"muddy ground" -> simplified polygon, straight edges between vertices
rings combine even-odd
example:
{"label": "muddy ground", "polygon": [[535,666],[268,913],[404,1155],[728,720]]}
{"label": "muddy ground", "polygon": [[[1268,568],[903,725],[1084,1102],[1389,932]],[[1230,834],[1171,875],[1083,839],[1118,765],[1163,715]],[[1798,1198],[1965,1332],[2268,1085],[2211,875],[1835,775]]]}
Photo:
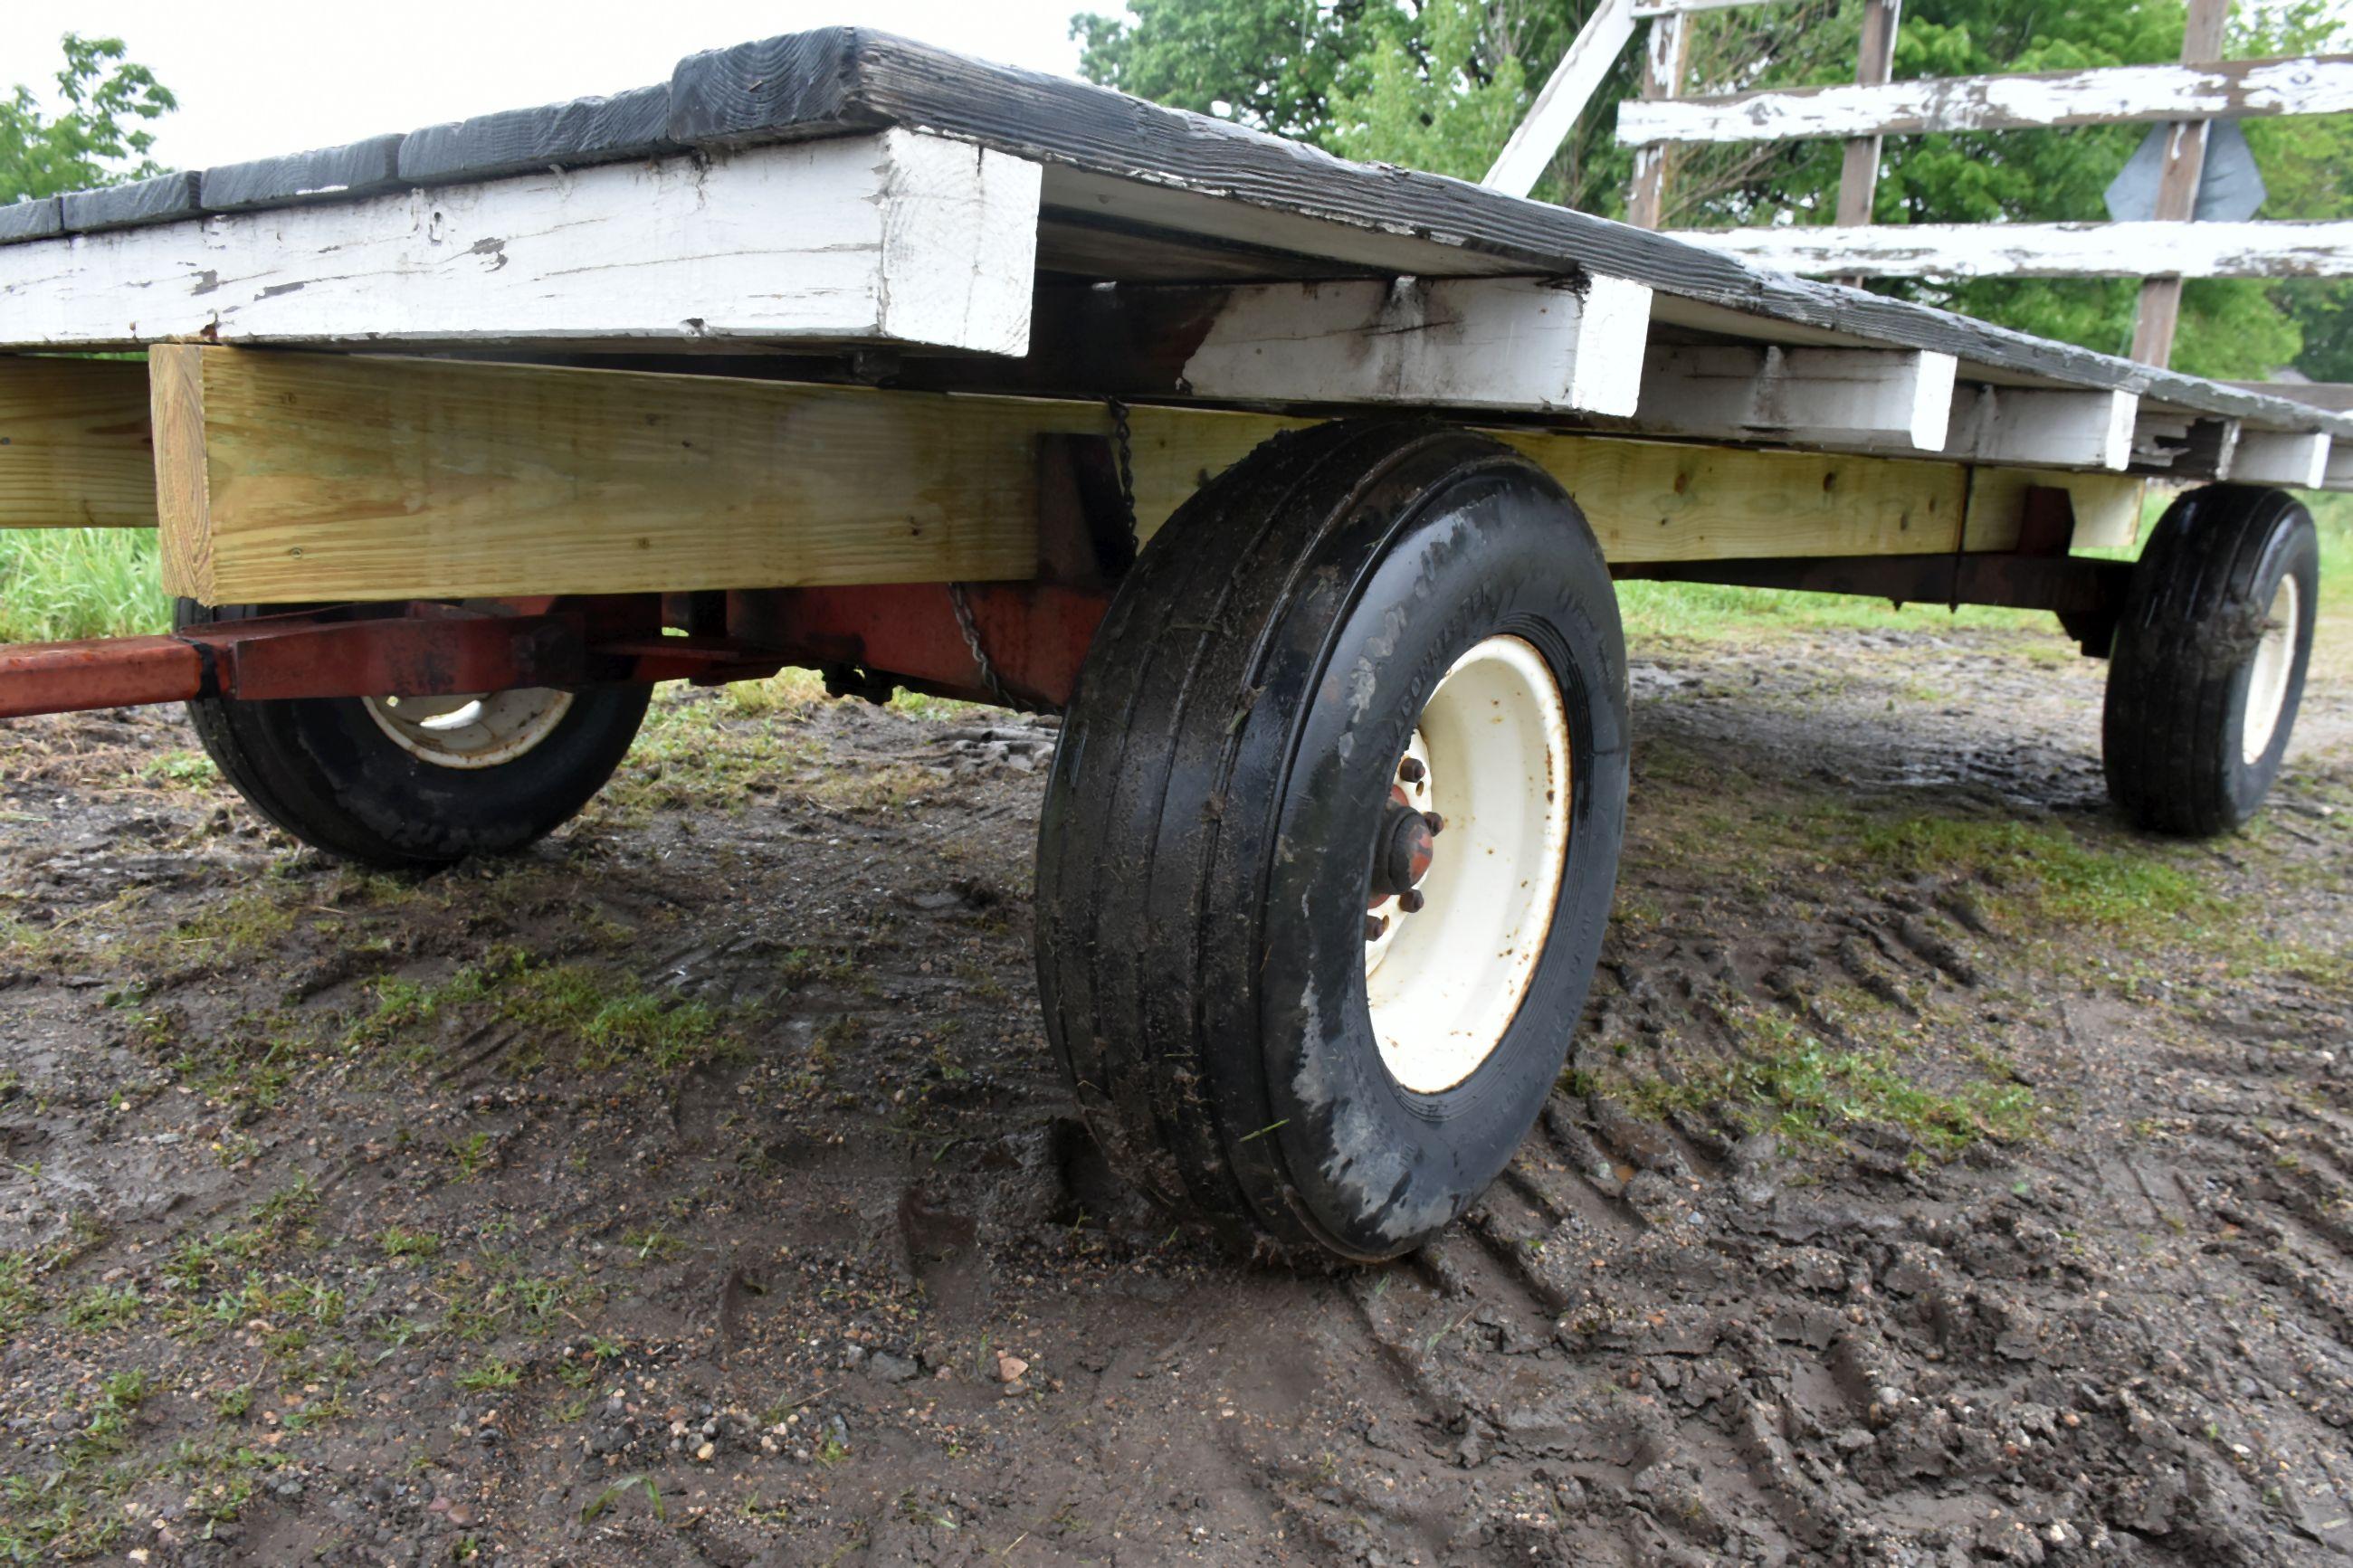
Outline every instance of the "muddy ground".
{"label": "muddy ground", "polygon": [[1050,730],[982,710],[879,710],[772,689],[668,700],[617,784],[587,816],[521,859],[412,880],[344,870],[260,828],[204,765],[176,713],[95,714],[0,727],[0,1553],[174,1563],[2327,1563],[2353,1553],[2353,685],[2316,689],[2275,809],[2255,833],[2207,847],[2140,841],[2105,815],[2097,767],[2097,666],[2041,633],[1955,630],[1925,616],[1909,628],[1639,646],[1634,823],[1614,931],[1567,1074],[1504,1182],[1437,1246],[1389,1268],[1303,1272],[1248,1265],[1123,1194],[1070,1117],[1031,996],[1029,864]]}

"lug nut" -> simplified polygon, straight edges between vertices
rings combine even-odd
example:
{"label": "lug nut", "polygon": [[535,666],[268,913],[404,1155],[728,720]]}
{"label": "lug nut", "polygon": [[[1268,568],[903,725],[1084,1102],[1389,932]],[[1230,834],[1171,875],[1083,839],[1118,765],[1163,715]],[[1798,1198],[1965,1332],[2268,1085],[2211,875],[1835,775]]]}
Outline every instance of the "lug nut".
{"label": "lug nut", "polygon": [[1365,918],[1364,926],[1365,941],[1371,942],[1378,940],[1386,931],[1388,922],[1385,916],[1368,915]]}
{"label": "lug nut", "polygon": [[1408,755],[1400,763],[1398,771],[1399,778],[1408,784],[1420,784],[1427,775],[1426,766],[1418,759]]}
{"label": "lug nut", "polygon": [[1444,818],[1439,814],[1432,812],[1422,813],[1429,833],[1434,837],[1442,832],[1445,825]]}
{"label": "lug nut", "polygon": [[1398,895],[1397,900],[1399,910],[1406,914],[1419,913],[1425,904],[1425,897],[1419,889],[1409,889]]}

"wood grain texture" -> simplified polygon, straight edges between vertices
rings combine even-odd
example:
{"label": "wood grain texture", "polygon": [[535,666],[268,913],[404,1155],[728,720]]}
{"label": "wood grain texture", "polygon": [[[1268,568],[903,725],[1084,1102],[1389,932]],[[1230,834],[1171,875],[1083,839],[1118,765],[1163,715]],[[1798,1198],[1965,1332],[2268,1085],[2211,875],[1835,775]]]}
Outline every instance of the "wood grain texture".
{"label": "wood grain texture", "polygon": [[2068,491],[2074,513],[2073,547],[2120,549],[2131,546],[2137,538],[2147,480],[2135,475],[2049,470],[1983,466],[1971,472],[1963,549],[1974,552],[2010,550],[2017,547],[2028,489],[2056,488]]}
{"label": "wood grain texture", "polygon": [[156,521],[145,367],[133,362],[0,356],[0,528],[97,527],[153,527]]}
{"label": "wood grain texture", "polygon": [[688,377],[174,346],[158,350],[156,454],[167,588],[215,604],[1024,578],[1036,570],[1034,415],[1018,405],[952,411],[947,399]]}
{"label": "wood grain texture", "polygon": [[[1775,227],[1674,232],[1692,242],[1792,273],[1825,275],[1841,272],[1887,278],[1945,277],[2102,278],[2142,276],[2155,264],[2185,277],[2282,278],[2353,276],[2353,220],[2228,223],[2155,222],[1884,226],[1856,227]],[[2219,401],[2175,396],[2182,378],[2151,368],[2142,388],[2218,413],[2244,411]],[[2130,391],[2132,377],[2117,377],[2115,384]]]}
{"label": "wood grain texture", "polygon": [[1239,401],[1633,414],[1640,380],[1628,373],[1647,339],[1650,290],[1618,279],[1459,279],[1256,285],[1228,290],[1180,374],[1179,382],[1202,397]]}
{"label": "wood grain texture", "polygon": [[0,245],[56,237],[63,232],[62,197],[49,196],[30,200],[19,200],[0,205]]}
{"label": "wood grain texture", "polygon": [[1946,445],[1955,395],[1956,362],[1949,356],[1923,352],[1729,346],[1657,346],[1649,349],[1642,379],[1642,424],[1654,430],[1723,439],[1776,439],[1831,447],[1857,445],[1936,452]]}
{"label": "wood grain texture", "polygon": [[1018,353],[1026,342],[1036,229],[1038,170],[966,143],[894,131],[864,137],[559,172],[0,248],[0,342],[43,347],[111,347],[183,336],[255,343],[459,343],[515,339],[682,342],[892,342]]}
{"label": "wood grain texture", "polygon": [[2308,489],[2318,488],[2325,479],[2333,440],[2327,433],[2242,431],[2231,462],[2229,477],[2235,481]]}
{"label": "wood grain texture", "polygon": [[[2181,119],[2169,125],[2152,218],[2180,225],[2193,218],[2204,173],[2209,125],[2204,120]],[[2183,289],[2183,275],[2165,264],[2170,257],[2159,252],[2157,268],[2144,268],[2163,274],[2145,278],[2137,304],[2130,358],[2158,366],[2168,365],[2177,331]],[[2189,0],[2181,59],[2185,65],[2205,64],[2220,58],[2232,0]]]}
{"label": "wood grain texture", "polygon": [[416,184],[479,180],[555,166],[576,167],[604,162],[660,155],[679,150],[669,138],[670,98],[668,88],[657,86],[537,108],[501,111],[415,131],[401,141],[396,163],[397,178]]}
{"label": "wood grain texture", "polygon": [[[1644,68],[1640,91],[1641,100],[1657,101],[1676,99],[1687,69],[1692,28],[1687,16],[1678,12],[1655,18],[1648,26]],[[1640,146],[1636,151],[1627,205],[1627,221],[1642,229],[1657,229],[1662,226],[1672,149],[1664,143],[1653,142]]]}
{"label": "wood grain texture", "polygon": [[189,345],[158,345],[149,355],[150,410],[154,448],[153,468],[155,503],[160,527],[158,555],[165,590],[211,603],[213,530],[210,499],[210,465],[204,458],[207,436],[204,381],[207,354],[221,353]]}
{"label": "wood grain texture", "polygon": [[[1111,416],[1100,405],[1040,399],[900,393],[692,376],[165,345],[153,356],[155,465],[166,587],[212,603],[592,593],[1030,577],[1036,570],[1037,439],[1043,435],[1108,435]],[[1504,430],[1497,437],[1547,468],[1577,500],[1613,562],[1950,552],[1968,534],[1969,548],[2010,548],[2027,485],[2059,483],[2110,510],[2137,479],[1979,468],[1945,462],[1765,451]],[[1260,414],[1141,405],[1132,410],[1137,525],[1147,538],[1208,479],[1296,420]]]}
{"label": "wood grain texture", "polygon": [[2132,393],[2083,392],[1988,386],[1962,400],[1953,417],[1947,453],[1980,463],[2123,471],[2131,461],[2139,399]]}
{"label": "wood grain texture", "polygon": [[[1203,235],[1335,262],[1337,274],[1370,268],[1420,276],[1589,273],[1627,279],[1660,290],[1659,318],[1682,321],[1717,311],[1734,334],[1795,342],[1812,334],[1847,346],[1928,348],[2006,376],[2149,392],[2188,407],[2247,416],[2252,424],[2353,433],[2353,420],[2293,409],[2243,393],[1892,300],[1782,276],[1672,238],[1436,176],[1345,161],[1229,124],[1144,103],[1110,90],[1001,68],[873,32],[835,27],[694,57],[680,63],[669,86],[629,94],[631,121],[663,95],[669,142],[702,146],[836,136],[894,123],[965,141],[1048,165],[1048,205],[1154,221],[1200,219]],[[556,108],[517,112],[533,129],[512,157],[575,168],[645,151],[599,125],[597,112]],[[420,169],[457,181],[492,166],[496,138],[470,150],[457,137],[447,155],[422,162],[437,128],[412,134]],[[0,299],[0,328],[16,308]]]}
{"label": "wood grain texture", "polygon": [[384,191],[398,182],[397,162],[404,137],[389,133],[341,146],[227,165],[204,171],[199,179],[198,205],[206,212],[221,213],[324,199],[350,199]]}
{"label": "wood grain texture", "polygon": [[[1852,136],[1844,147],[1835,220],[1842,226],[1866,225],[1872,222],[1882,149],[1881,136],[1875,132]],[[1865,0],[1858,61],[1857,84],[1870,89],[1886,83],[1891,77],[1901,10],[1901,0]]]}
{"label": "wood grain texture", "polygon": [[195,216],[201,208],[198,174],[181,172],[95,190],[67,194],[62,199],[62,226],[69,233],[86,233],[169,222]]}
{"label": "wood grain texture", "polygon": [[1817,138],[1940,133],[2347,111],[2353,109],[2353,55],[2146,66],[1767,90],[1678,100],[1628,101],[1621,110],[1616,138],[1623,144],[1665,142],[1730,143]]}
{"label": "wood grain texture", "polygon": [[2152,392],[2209,412],[2253,414],[2261,423],[2321,425],[2328,416],[2280,411],[2248,394],[1881,296],[1778,274],[1667,236],[1414,171],[1356,163],[1223,121],[1149,104],[1102,88],[992,65],[883,34],[843,27],[688,58],[672,77],[672,133],[682,140],[819,134],[827,122],[848,128],[888,121],[978,142],[1049,165],[1045,199],[1053,205],[1071,172],[1171,195],[1192,193],[1239,216],[1255,213],[1272,231],[1230,223],[1224,237],[1430,276],[1463,272],[1556,273],[1572,267],[1755,316],[1849,334],[1873,345],[1931,349],[1998,369],[2088,385]]}
{"label": "wood grain texture", "polygon": [[1615,563],[1788,556],[1939,552],[1956,548],[1969,480],[1966,468],[1931,461],[1765,451],[1498,431],[1502,439],[1547,468],[1584,510],[1607,558]]}
{"label": "wood grain texture", "polygon": [[1768,0],[1654,0],[1654,3],[1635,4],[1632,14],[1637,20],[1643,20],[1673,15],[1750,6],[1768,3]]}

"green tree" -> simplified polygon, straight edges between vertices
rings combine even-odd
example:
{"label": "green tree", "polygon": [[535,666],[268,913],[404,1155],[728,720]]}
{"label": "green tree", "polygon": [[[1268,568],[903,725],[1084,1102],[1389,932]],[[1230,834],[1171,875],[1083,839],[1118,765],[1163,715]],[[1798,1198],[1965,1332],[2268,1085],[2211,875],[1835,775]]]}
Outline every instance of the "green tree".
{"label": "green tree", "polygon": [[1130,0],[1134,19],[1085,13],[1072,17],[1071,36],[1082,41],[1082,71],[1091,79],[1148,99],[1310,142],[1322,143],[1330,127],[1330,98],[1339,79],[1402,20],[1388,0]]}
{"label": "green tree", "polygon": [[63,110],[51,118],[30,88],[19,83],[0,104],[0,204],[150,176],[164,171],[149,156],[154,133],[144,127],[177,106],[174,96],[147,68],[126,60],[125,44],[118,38],[89,39],[69,32],[61,39],[65,62],[55,77]]}

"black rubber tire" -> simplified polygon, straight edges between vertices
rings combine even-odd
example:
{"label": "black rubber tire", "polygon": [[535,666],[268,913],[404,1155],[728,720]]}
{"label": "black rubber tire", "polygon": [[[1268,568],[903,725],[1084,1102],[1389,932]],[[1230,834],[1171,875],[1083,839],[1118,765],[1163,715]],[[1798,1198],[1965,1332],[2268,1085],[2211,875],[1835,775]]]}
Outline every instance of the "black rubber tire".
{"label": "black rubber tire", "polygon": [[[2317,597],[2318,546],[2313,521],[2304,506],[2283,490],[2217,484],[2184,493],[2163,513],[2132,576],[2112,653],[2104,717],[2104,760],[2110,796],[2134,824],[2153,831],[2203,837],[2233,830],[2253,816],[2273,785],[2288,745],[2309,662]],[[2256,652],[2281,581],[2295,578],[2302,605],[2283,708],[2267,750],[2252,763],[2243,756],[2242,731]]]}
{"label": "black rubber tire", "polygon": [[[1548,476],[1493,440],[1417,421],[1349,421],[1278,437],[1195,495],[1150,542],[1096,636],[1063,729],[1045,805],[1038,879],[1039,960],[1048,1031],[1085,1116],[1114,1164],[1152,1195],[1243,1235],[1368,1261],[1409,1252],[1460,1215],[1508,1162],[1555,1084],[1598,958],[1614,888],[1626,804],[1628,689],[1622,635],[1611,579],[1584,517]],[[1470,1078],[1438,1094],[1407,1092],[1382,1064],[1366,1003],[1363,934],[1373,836],[1400,756],[1429,694],[1462,650],[1506,630],[1540,648],[1565,697],[1573,761],[1569,862],[1535,979],[1500,1044]]]}
{"label": "black rubber tire", "polygon": [[[507,853],[533,841],[575,816],[607,782],[633,741],[648,706],[650,688],[635,686],[583,689],[557,726],[540,742],[512,761],[480,769],[454,769],[426,763],[395,743],[372,719],[359,698],[323,698],[246,702],[206,698],[186,705],[199,741],[223,774],[261,816],[301,842],[339,858],[386,868],[424,870],[471,856]],[[184,599],[174,605],[175,627],[243,619],[269,611],[251,605],[208,609]]]}

